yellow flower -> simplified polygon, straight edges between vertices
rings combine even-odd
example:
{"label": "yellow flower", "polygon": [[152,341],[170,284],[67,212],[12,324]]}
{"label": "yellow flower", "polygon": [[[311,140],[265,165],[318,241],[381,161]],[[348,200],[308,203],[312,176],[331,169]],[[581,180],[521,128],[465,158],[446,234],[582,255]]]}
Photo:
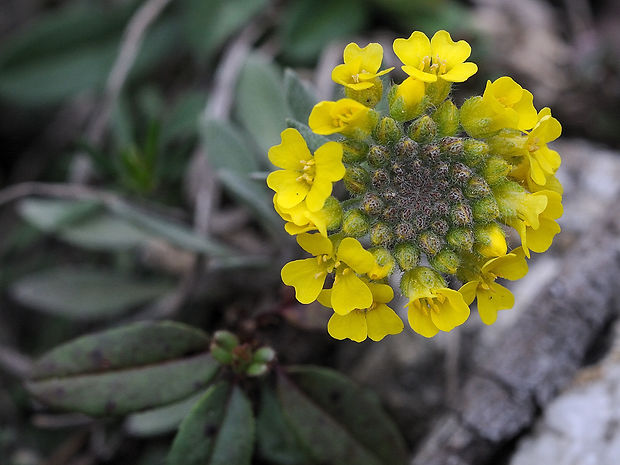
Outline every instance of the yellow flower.
{"label": "yellow flower", "polygon": [[542,109],[538,115],[538,121],[536,125],[528,135],[525,147],[526,151],[525,161],[529,166],[528,176],[532,182],[540,186],[546,185],[548,177],[556,172],[560,165],[561,161],[559,154],[555,151],[548,148],[547,143],[557,139],[561,133],[561,126],[558,120],[552,117],[550,109],[546,107]]}
{"label": "yellow flower", "polygon": [[424,33],[417,31],[413,32],[408,39],[397,38],[393,44],[394,52],[405,65],[401,68],[410,76],[425,82],[435,82],[439,78],[449,82],[463,82],[477,72],[477,65],[473,63],[464,61],[471,55],[471,48],[467,42],[462,40],[455,43],[448,32],[444,30],[437,31],[430,41]]}
{"label": "yellow flower", "polygon": [[410,77],[403,81],[400,85],[394,84],[393,90],[390,94],[389,99],[390,113],[397,121],[406,121],[412,119],[420,114],[423,110],[426,103],[424,99],[425,95],[425,86],[424,82],[414,78]]}
{"label": "yellow flower", "polygon": [[309,210],[304,202],[300,203],[292,208],[283,208],[279,205],[277,200],[278,194],[275,194],[273,200],[275,211],[286,221],[285,230],[291,235],[296,235],[305,232],[317,230],[325,237],[327,237],[327,230],[337,226],[342,216],[342,208],[338,200],[331,196],[327,198],[323,207],[318,211],[314,212]]}
{"label": "yellow flower", "polygon": [[[389,285],[374,283],[367,283],[372,295],[372,304],[367,308],[353,310],[345,315],[334,313],[328,323],[328,331],[331,336],[339,340],[347,338],[360,343],[368,337],[375,341],[380,341],[387,335],[400,333],[404,327],[403,322],[393,310],[386,305],[393,299],[394,294],[392,289]],[[322,305],[331,308],[332,298],[332,289],[321,291],[318,300]]]}
{"label": "yellow flower", "polygon": [[530,194],[522,190],[512,190],[508,188],[497,191],[496,197],[504,210],[508,213],[505,222],[519,233],[522,247],[526,256],[530,259],[530,250],[538,253],[546,251],[550,246],[554,236],[562,230],[555,220],[561,216],[563,212],[560,193],[548,190],[541,190]]}
{"label": "yellow flower", "polygon": [[524,160],[511,171],[510,176],[518,181],[531,192],[537,192],[543,190],[549,190],[563,195],[563,187],[555,175],[549,174],[545,174],[546,182],[542,185],[537,184],[531,179],[530,172],[530,165],[524,156]]}
{"label": "yellow flower", "polygon": [[523,131],[531,129],[537,123],[538,119],[536,110],[533,104],[533,96],[530,92],[523,88],[510,77],[504,76],[492,82],[488,80],[483,96],[483,102],[488,104],[497,117],[502,120],[502,127],[514,128]]}
{"label": "yellow flower", "polygon": [[476,238],[478,241],[476,247],[477,252],[488,258],[501,256],[506,254],[507,250],[507,245],[504,233],[500,226],[495,223],[490,223],[480,228],[476,232]]}
{"label": "yellow flower", "polygon": [[510,308],[514,307],[514,295],[503,286],[494,281],[498,277],[513,280],[521,279],[527,273],[528,268],[523,249],[519,247],[506,255],[489,260],[482,266],[478,279],[470,281],[463,285],[459,291],[464,297],[465,302],[471,304],[477,298],[479,315],[484,324],[491,325],[497,320],[497,311]]}
{"label": "yellow flower", "polygon": [[309,126],[316,134],[327,135],[338,133],[359,138],[363,138],[369,135],[377,121],[377,116],[375,112],[364,105],[350,98],[344,98],[335,102],[331,101],[322,101],[315,105],[309,117]]}
{"label": "yellow flower", "polygon": [[374,80],[392,70],[394,68],[379,71],[383,56],[383,50],[380,44],[376,43],[371,43],[362,49],[355,43],[351,43],[346,46],[343,55],[344,63],[335,67],[332,72],[332,80],[337,83],[354,90],[362,90],[369,89],[375,85]]}
{"label": "yellow flower", "polygon": [[295,288],[297,300],[302,303],[309,303],[315,301],[323,288],[327,275],[334,272],[335,277],[331,295],[331,305],[336,313],[344,315],[356,308],[369,308],[372,303],[372,294],[367,284],[356,275],[370,272],[375,263],[373,255],[364,249],[358,241],[352,238],[345,238],[336,245],[329,239],[319,234],[312,234],[304,233],[297,236],[297,241],[301,247],[316,257],[300,260],[296,260],[286,264],[282,269],[281,276],[284,283]]}
{"label": "yellow flower", "polygon": [[270,160],[274,165],[284,169],[271,172],[267,178],[267,185],[277,193],[277,204],[283,209],[290,209],[305,201],[306,208],[312,212],[318,212],[323,206],[325,201],[331,194],[333,182],[342,179],[345,173],[342,157],[343,150],[341,144],[334,142],[327,142],[317,149],[313,156],[310,152],[305,141],[297,130],[288,127],[281,134],[282,143],[270,148],[268,155]]}
{"label": "yellow flower", "polygon": [[401,283],[402,292],[410,299],[407,305],[409,323],[414,331],[428,338],[432,337],[440,331],[449,331],[465,322],[469,316],[470,310],[461,293],[452,289],[447,288],[443,279],[439,274],[428,268],[420,266],[413,269],[404,274]]}

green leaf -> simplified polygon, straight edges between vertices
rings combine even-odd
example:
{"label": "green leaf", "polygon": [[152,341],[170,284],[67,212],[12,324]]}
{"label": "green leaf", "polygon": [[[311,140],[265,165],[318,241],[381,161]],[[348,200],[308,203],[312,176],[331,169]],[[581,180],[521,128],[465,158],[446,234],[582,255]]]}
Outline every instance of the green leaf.
{"label": "green leaf", "polygon": [[225,121],[214,119],[210,119],[204,122],[203,133],[204,143],[207,150],[207,156],[212,167],[217,170],[225,169],[242,174],[248,174],[259,169],[253,148],[246,142],[241,135],[242,130],[236,127],[231,123]]}
{"label": "green leaf", "polygon": [[92,415],[118,415],[169,404],[186,398],[208,384],[215,375],[219,366],[206,351],[208,338],[200,331],[181,324],[169,322],[142,322],[127,326],[81,337],[54,349],[37,361],[33,369],[32,378],[27,384],[28,390],[41,401],[54,408],[80,412]]}
{"label": "green leaf", "polygon": [[48,199],[27,199],[20,202],[17,207],[19,214],[28,222],[39,229],[45,232],[52,232],[56,231],[101,209],[101,203],[94,201],[80,201]]}
{"label": "green leaf", "polygon": [[166,465],[241,465],[250,464],[254,439],[254,421],[250,402],[244,393],[236,386],[231,386],[224,381],[210,387],[182,423],[172,445]]}
{"label": "green leaf", "polygon": [[312,0],[299,0],[289,4],[284,17],[280,22],[284,55],[289,59],[308,63],[316,58],[323,49],[331,42],[340,38],[350,37],[363,28],[368,16],[368,8],[365,3],[357,0],[340,0],[336,2],[323,2],[318,9],[316,2]]}
{"label": "green leaf", "polygon": [[275,392],[269,386],[264,386],[261,393],[261,399],[260,408],[257,419],[257,443],[259,455],[270,463],[278,465],[304,465],[312,462],[311,456],[295,436],[284,418],[283,413]]}
{"label": "green leaf", "polygon": [[172,244],[183,249],[206,254],[212,256],[229,256],[234,253],[227,247],[207,237],[201,235],[183,224],[177,223],[156,215],[144,212],[124,203],[116,203],[110,207],[112,211],[128,221],[145,230],[155,236],[163,238]]}
{"label": "green leaf", "polygon": [[220,0],[186,0],[179,5],[182,9],[182,16],[185,36],[199,59],[204,60],[210,59],[213,55],[235,31],[241,28],[248,20],[261,11],[266,6],[267,0],[228,0],[224,2]]}
{"label": "green leaf", "polygon": [[305,140],[307,144],[309,149],[313,152],[317,150],[320,146],[333,139],[331,139],[322,135],[315,134],[308,126],[294,119],[286,118],[287,127],[297,129]]}
{"label": "green leaf", "polygon": [[163,295],[171,289],[170,281],[159,279],[139,279],[110,270],[99,270],[86,267],[57,267],[27,275],[13,284],[10,289],[11,296],[21,304],[44,312],[80,320],[95,320],[116,316],[136,306]]}
{"label": "green leaf", "polygon": [[206,97],[203,92],[191,91],[187,91],[181,96],[167,115],[164,121],[161,138],[164,144],[168,143],[177,138],[188,137],[195,136],[198,132],[200,114],[206,103]]}
{"label": "green leaf", "polygon": [[235,112],[239,120],[253,137],[266,158],[267,151],[272,146],[280,142],[280,133],[285,127],[284,123],[288,110],[282,86],[282,80],[277,67],[257,54],[249,56],[240,74],[237,90],[237,98]]}
{"label": "green leaf", "polygon": [[125,428],[129,434],[139,437],[150,437],[165,434],[177,430],[182,421],[190,412],[198,400],[202,398],[203,394],[202,392],[172,404],[138,413],[133,414],[128,417],[125,423]]}
{"label": "green leaf", "polygon": [[403,441],[396,427],[384,412],[375,397],[335,371],[317,367],[294,367],[280,374],[278,380],[278,394],[282,408],[290,426],[296,435],[306,446],[318,463],[353,463],[359,465],[406,464],[406,452]]}
{"label": "green leaf", "polygon": [[310,90],[309,85],[301,81],[298,75],[291,69],[286,69],[284,76],[284,83],[286,98],[289,108],[291,116],[295,119],[301,121],[307,121],[312,109],[318,100],[313,90]]}
{"label": "green leaf", "polygon": [[273,208],[273,203],[267,190],[265,183],[258,183],[229,170],[219,170],[218,176],[222,184],[230,193],[254,212],[258,220],[263,224],[265,228],[275,236],[282,236],[284,231],[283,225],[282,221]]}

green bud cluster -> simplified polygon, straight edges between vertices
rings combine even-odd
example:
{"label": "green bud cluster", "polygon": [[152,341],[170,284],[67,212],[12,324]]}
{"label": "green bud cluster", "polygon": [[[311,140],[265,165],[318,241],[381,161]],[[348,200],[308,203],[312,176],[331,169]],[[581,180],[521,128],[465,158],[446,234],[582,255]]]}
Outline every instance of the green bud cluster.
{"label": "green bud cluster", "polygon": [[275,351],[269,347],[262,347],[255,350],[248,344],[241,344],[237,336],[229,331],[221,330],[214,334],[210,347],[210,351],[213,358],[221,364],[230,366],[235,373],[242,374],[253,377],[257,376],[261,376],[268,372],[270,364],[275,360]]}
{"label": "green bud cluster", "polygon": [[[423,264],[442,274],[453,275],[476,256],[486,256],[501,227],[498,220],[506,214],[506,203],[497,197],[498,192],[509,192],[523,188],[507,179],[512,166],[484,141],[465,135],[460,126],[460,111],[450,99],[445,99],[444,89],[437,88],[437,95],[416,118],[402,122],[390,117],[380,117],[371,134],[364,140],[343,139],[343,158],[346,168],[344,184],[352,199],[346,202],[343,215],[342,235],[358,238],[374,247],[373,252],[387,266],[407,272]],[[502,145],[502,140],[496,139],[490,143]],[[496,137],[512,137],[512,134],[501,134]]]}

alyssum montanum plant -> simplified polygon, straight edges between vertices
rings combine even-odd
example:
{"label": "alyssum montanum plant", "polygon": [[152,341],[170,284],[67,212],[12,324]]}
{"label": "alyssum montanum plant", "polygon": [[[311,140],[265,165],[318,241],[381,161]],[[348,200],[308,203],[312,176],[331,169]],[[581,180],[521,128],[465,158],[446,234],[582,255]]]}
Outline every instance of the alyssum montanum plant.
{"label": "alyssum montanum plant", "polygon": [[[401,84],[393,84],[387,94],[389,114],[384,116],[373,109],[384,95],[381,77],[392,69],[380,70],[384,50],[375,42],[361,48],[353,42],[344,49],[344,63],[333,68],[332,79],[344,87],[345,99],[319,102],[310,113],[308,125],[318,135],[340,134],[339,142],[329,141],[311,153],[302,135],[292,127],[281,132],[281,143],[269,149],[269,160],[280,169],[268,175],[267,184],[274,192],[274,208],[286,222],[285,228],[312,257],[287,263],[280,272],[284,283],[294,287],[298,301],[306,304],[317,300],[334,312],[328,324],[328,333],[336,339],[375,340],[403,331],[403,321],[388,305],[395,295],[387,277],[402,272],[399,289],[407,299],[408,322],[414,331],[428,338],[466,322],[474,299],[483,323],[493,324],[499,310],[512,308],[515,299],[509,290],[496,282],[496,278],[519,279],[527,273],[529,253],[546,251],[560,228],[555,220],[562,215],[562,187],[554,175],[560,164],[560,156],[546,145],[560,136],[561,126],[548,109],[535,110],[532,94],[507,76],[487,83],[483,95],[467,99],[459,109],[450,98],[452,83],[465,81],[477,71],[477,65],[467,61],[472,48],[463,40],[454,43],[448,32],[440,30],[430,39],[420,31],[394,41],[393,49],[408,77]],[[520,235],[521,245],[509,251],[504,233],[510,227]],[[342,180],[350,197],[344,201],[331,196],[333,183]],[[458,290],[448,287],[446,277],[453,276],[463,284]]]}

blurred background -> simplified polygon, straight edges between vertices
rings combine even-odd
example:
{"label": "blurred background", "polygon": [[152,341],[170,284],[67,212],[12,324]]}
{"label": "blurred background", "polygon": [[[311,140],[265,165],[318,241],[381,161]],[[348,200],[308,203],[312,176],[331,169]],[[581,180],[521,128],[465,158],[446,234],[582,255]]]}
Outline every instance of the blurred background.
{"label": "blurred background", "polygon": [[[399,426],[411,450],[420,448],[433,422],[451,408],[471,367],[467,355],[482,344],[493,347],[501,329],[510,328],[545,284],[552,281],[590,226],[601,223],[618,197],[620,165],[620,3],[614,0],[401,0],[226,0],[0,0],[0,465],[161,464],[172,435],[127,426],[121,419],[97,422],[75,414],[51,414],[30,399],[21,384],[33,358],[63,342],[88,332],[142,319],[175,319],[212,331],[226,327],[245,338],[271,344],[283,362],[317,364],[338,369],[376,391]],[[324,330],[329,314],[318,305],[300,306],[280,282],[279,267],[298,253],[294,240],[283,232],[282,222],[273,211],[264,181],[269,165],[266,155],[291,116],[300,119],[312,105],[292,109],[286,93],[302,92],[321,100],[339,95],[329,76],[347,42],[380,42],[384,45],[386,67],[397,65],[391,50],[392,40],[420,29],[430,35],[440,28],[470,43],[479,72],[454,90],[456,103],[483,91],[486,81],[508,74],[533,93],[536,108],[550,106],[564,129],[557,146],[565,164],[558,174],[566,188],[563,229],[548,257],[533,260],[531,277],[514,289],[518,307],[501,315],[497,327],[484,328],[475,320],[458,332],[427,341],[409,331],[378,344],[333,341]],[[590,366],[580,380],[599,380],[603,385],[577,385],[564,411],[584,413],[580,421],[566,420],[559,405],[548,419],[546,404],[518,434],[503,439],[494,463],[611,463],[620,456],[620,388],[604,388],[620,383],[613,309],[591,331],[576,364]],[[595,435],[584,419],[602,390],[609,394],[608,417],[592,420],[616,425],[574,451],[579,460],[554,456],[585,432]],[[548,432],[567,425],[565,444]],[[600,375],[609,358],[617,357],[608,377]],[[255,463],[272,463],[258,457]]]}

